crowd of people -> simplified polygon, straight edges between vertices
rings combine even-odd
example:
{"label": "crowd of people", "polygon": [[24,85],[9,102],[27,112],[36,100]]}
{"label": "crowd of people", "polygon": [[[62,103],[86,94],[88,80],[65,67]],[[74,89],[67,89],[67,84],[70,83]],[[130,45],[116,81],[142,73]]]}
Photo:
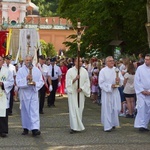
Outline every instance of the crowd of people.
{"label": "crowd of people", "polygon": [[6,137],[8,133],[8,115],[13,115],[13,106],[14,96],[19,99],[20,103],[22,127],[23,129],[22,135],[27,135],[31,130],[33,136],[37,136],[41,134],[40,129],[40,114],[44,114],[44,109],[45,99],[47,96],[47,107],[55,107],[56,93],[62,98],[66,93],[68,97],[69,116],[70,124],[70,134],[83,131],[85,128],[82,121],[82,115],[84,108],[85,97],[90,97],[91,103],[101,105],[101,123],[103,124],[105,132],[110,132],[118,126],[119,126],[119,116],[123,116],[129,118],[135,118],[134,128],[139,128],[140,131],[149,131],[148,126],[150,115],[150,103],[149,105],[150,97],[150,82],[149,78],[150,62],[150,56],[148,53],[144,59],[142,54],[139,54],[139,60],[137,61],[126,58],[121,58],[117,61],[111,56],[101,59],[94,57],[90,59],[78,58],[62,58],[58,57],[52,58],[46,58],[42,55],[38,57],[38,63],[33,65],[33,58],[31,55],[27,55],[24,60],[20,60],[18,64],[12,65],[11,62],[11,56],[0,57],[0,95],[2,100],[0,102],[0,137]]}

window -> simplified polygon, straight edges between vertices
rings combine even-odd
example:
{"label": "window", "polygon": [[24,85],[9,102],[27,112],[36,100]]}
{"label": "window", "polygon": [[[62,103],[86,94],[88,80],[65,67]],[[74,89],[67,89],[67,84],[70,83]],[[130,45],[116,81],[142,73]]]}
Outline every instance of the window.
{"label": "window", "polygon": [[14,5],[11,10],[14,12],[16,11],[16,7]]}
{"label": "window", "polygon": [[14,20],[12,20],[11,23],[11,25],[16,25],[16,21]]}

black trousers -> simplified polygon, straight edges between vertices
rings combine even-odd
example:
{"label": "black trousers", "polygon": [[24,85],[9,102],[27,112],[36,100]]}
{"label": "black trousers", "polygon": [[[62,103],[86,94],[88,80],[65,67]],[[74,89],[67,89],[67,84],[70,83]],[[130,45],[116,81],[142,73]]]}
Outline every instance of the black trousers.
{"label": "black trousers", "polygon": [[54,105],[55,101],[56,92],[58,87],[58,79],[56,80],[52,80],[52,84],[53,90],[51,91],[49,96],[48,97],[48,106],[50,106]]}
{"label": "black trousers", "polygon": [[14,85],[12,89],[10,92],[10,97],[9,108],[9,112],[7,113],[12,113],[13,106],[14,98]]}
{"label": "black trousers", "polygon": [[46,90],[46,88],[44,84],[43,86],[39,91],[39,112],[42,112],[43,110],[45,100]]}
{"label": "black trousers", "polygon": [[6,117],[0,117],[0,133],[6,133],[7,135],[8,131],[8,109],[6,109]]}

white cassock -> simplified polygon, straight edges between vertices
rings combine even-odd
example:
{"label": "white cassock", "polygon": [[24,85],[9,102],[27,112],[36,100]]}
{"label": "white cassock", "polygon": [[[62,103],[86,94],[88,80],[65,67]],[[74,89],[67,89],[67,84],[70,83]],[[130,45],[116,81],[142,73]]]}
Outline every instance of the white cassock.
{"label": "white cassock", "polygon": [[28,129],[28,130],[39,129],[40,127],[39,110],[39,103],[38,92],[39,90],[44,84],[42,77],[42,75],[40,71],[37,67],[33,67],[32,70],[32,76],[33,80],[36,84],[35,86],[27,84],[27,78],[26,80],[28,73],[29,75],[29,70],[25,65],[19,69],[17,73],[16,79],[16,83],[19,89],[19,96],[21,107],[21,113],[22,123],[22,127]]}
{"label": "white cassock", "polygon": [[3,66],[2,67],[0,71],[0,82],[3,82],[4,86],[5,91],[4,89],[3,91],[1,87],[0,90],[0,117],[5,117],[6,115],[6,109],[9,108],[9,102],[10,92],[13,86],[14,82],[14,80],[13,75],[9,69]]}
{"label": "white cassock", "polygon": [[[115,80],[116,76],[115,67],[111,68],[110,68],[106,66],[100,71],[99,76],[99,85],[101,89],[101,99],[102,103],[101,114],[101,122],[104,126],[104,131],[112,129],[113,126],[119,126],[119,122],[118,115],[121,109],[121,101],[120,94],[118,88],[111,88],[112,84],[115,84]],[[119,72],[120,83],[120,87],[123,83],[123,79],[124,81],[123,75],[122,77],[121,72]]]}
{"label": "white cassock", "polygon": [[150,118],[150,96],[146,96],[141,93],[142,91],[149,90],[150,92],[150,67],[148,67],[144,64],[140,66],[139,66],[136,72],[134,80],[134,85],[137,97],[136,107],[137,109],[137,113],[134,124],[134,127],[137,128],[143,127],[146,128],[148,127],[148,125]]}
{"label": "white cassock", "polygon": [[16,76],[16,67],[14,65],[10,64],[9,65],[8,67],[6,63],[5,63],[2,65],[6,67],[10,69],[9,70],[13,73],[13,76]]}
{"label": "white cassock", "polygon": [[84,107],[85,100],[85,96],[88,97],[90,97],[90,83],[88,74],[87,70],[82,67],[80,69],[80,88],[83,90],[80,92],[79,99],[80,99],[79,103],[79,107],[78,108],[78,103],[77,94],[78,96],[77,89],[78,85],[77,82],[78,82],[77,80],[74,84],[73,81],[76,78],[78,70],[77,71],[76,67],[72,67],[67,71],[66,78],[66,88],[68,96],[69,114],[70,121],[70,125],[71,129],[78,131],[81,131],[85,129],[85,128],[82,122],[82,115]]}

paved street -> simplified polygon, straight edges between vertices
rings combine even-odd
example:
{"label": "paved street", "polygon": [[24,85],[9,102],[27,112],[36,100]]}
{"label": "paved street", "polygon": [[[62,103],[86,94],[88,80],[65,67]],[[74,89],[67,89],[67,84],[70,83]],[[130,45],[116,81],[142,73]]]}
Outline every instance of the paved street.
{"label": "paved street", "polygon": [[7,138],[0,138],[0,150],[69,150],[73,149],[78,150],[150,150],[150,133],[141,133],[137,130],[133,128],[133,124],[134,120],[120,117],[121,127],[109,133],[103,131],[102,125],[100,123],[100,108],[97,104],[93,104],[90,99],[86,100],[85,108],[83,117],[83,121],[86,129],[84,132],[80,133],[70,134],[69,131],[69,123],[68,110],[67,99],[66,97],[62,98],[57,97],[56,104],[56,108],[49,108],[45,105],[44,110],[45,114],[41,115],[41,135],[38,137],[32,137],[31,133],[26,136],[21,135],[22,131],[20,119],[19,102],[14,102],[14,107],[13,116],[9,116],[9,134]]}

